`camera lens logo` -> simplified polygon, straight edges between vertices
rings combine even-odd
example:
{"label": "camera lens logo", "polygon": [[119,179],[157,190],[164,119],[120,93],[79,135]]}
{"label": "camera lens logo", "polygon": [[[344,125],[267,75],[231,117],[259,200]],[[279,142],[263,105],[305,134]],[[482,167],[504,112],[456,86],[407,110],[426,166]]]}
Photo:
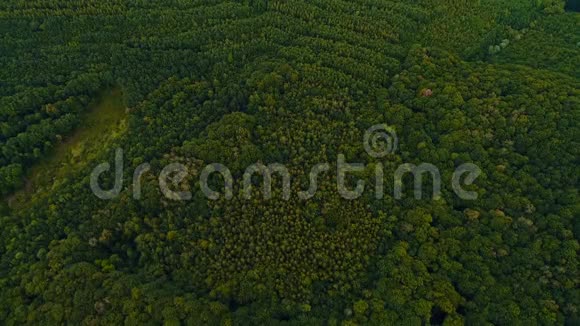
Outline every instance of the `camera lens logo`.
{"label": "camera lens logo", "polygon": [[389,154],[394,154],[398,147],[398,138],[394,128],[388,126],[383,124],[373,126],[366,131],[364,135],[364,146],[366,151],[371,157],[376,158],[381,158],[386,156]]}

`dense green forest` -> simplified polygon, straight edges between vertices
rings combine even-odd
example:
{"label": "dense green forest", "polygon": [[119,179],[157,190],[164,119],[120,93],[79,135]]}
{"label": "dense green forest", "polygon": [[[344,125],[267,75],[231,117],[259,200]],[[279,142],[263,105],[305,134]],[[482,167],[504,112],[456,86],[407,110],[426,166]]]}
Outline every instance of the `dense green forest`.
{"label": "dense green forest", "polygon": [[[549,0],[307,0],[72,0],[3,0],[0,4],[0,320],[0,324],[150,325],[580,325],[580,193],[580,16],[573,1]],[[247,200],[236,183],[231,199],[208,200],[199,185],[199,174],[205,165],[218,162],[228,166],[235,180],[241,180],[246,168],[255,162],[284,164],[294,176],[290,201],[276,189],[271,199],[256,196]],[[309,200],[300,200],[296,193],[308,187],[310,167],[322,162],[335,162],[340,154],[367,167],[355,176],[373,188],[376,166],[383,166],[386,192],[378,201],[370,191],[357,200],[345,200],[335,191],[336,165],[318,180],[319,191]],[[393,177],[401,163],[432,163],[442,171],[441,196],[436,199],[394,198]],[[98,199],[89,187],[91,171],[101,162],[114,162],[117,148],[123,149],[124,179],[121,195],[111,200]],[[178,202],[164,197],[157,178],[164,166],[178,161],[191,171],[185,183],[193,198]],[[368,156],[362,143],[366,129],[386,123],[398,134],[398,150],[385,157]],[[483,172],[469,188],[478,194],[477,201],[457,198],[451,183],[453,170],[464,163],[476,164]],[[140,201],[134,198],[133,170],[148,162],[152,171],[143,174]],[[101,177],[102,184],[113,185],[112,172]],[[211,180],[216,190],[225,183],[217,177]],[[413,178],[403,180],[411,190]]]}

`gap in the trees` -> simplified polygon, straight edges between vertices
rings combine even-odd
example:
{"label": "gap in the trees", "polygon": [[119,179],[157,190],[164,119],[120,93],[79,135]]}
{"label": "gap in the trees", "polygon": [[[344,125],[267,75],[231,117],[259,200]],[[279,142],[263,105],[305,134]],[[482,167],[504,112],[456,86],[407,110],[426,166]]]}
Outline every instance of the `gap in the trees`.
{"label": "gap in the trees", "polygon": [[565,8],[566,11],[569,11],[580,12],[580,0],[567,0]]}
{"label": "gap in the trees", "polygon": [[448,314],[443,311],[437,306],[433,306],[431,313],[430,324],[433,325],[442,325],[444,322]]}

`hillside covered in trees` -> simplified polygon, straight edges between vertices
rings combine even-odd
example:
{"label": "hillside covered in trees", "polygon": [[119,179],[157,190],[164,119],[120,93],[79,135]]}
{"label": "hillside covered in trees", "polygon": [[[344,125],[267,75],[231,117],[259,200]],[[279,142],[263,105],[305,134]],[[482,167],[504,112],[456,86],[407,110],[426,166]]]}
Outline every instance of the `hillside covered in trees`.
{"label": "hillside covered in trees", "polygon": [[[5,0],[0,3],[0,309],[0,325],[159,325],[578,325],[580,321],[580,194],[580,14],[574,1],[546,0],[391,0],[72,0]],[[283,198],[281,181],[275,176],[272,198],[246,198],[239,184],[248,165],[282,163],[292,172],[291,198]],[[403,163],[420,164],[425,162],[440,168],[442,193],[434,198],[413,198],[413,177],[402,179],[405,196],[396,199],[396,172]],[[124,178],[119,197],[102,200],[91,191],[90,174],[102,162],[115,162],[118,147],[123,150]],[[233,175],[232,198],[208,199],[199,185],[199,175],[207,164],[224,163]],[[351,188],[361,179],[369,190],[356,200],[346,200],[336,190],[337,158],[343,154],[347,161],[364,163],[365,168],[347,180]],[[180,202],[163,195],[158,178],[165,165],[180,162],[191,173],[181,184],[192,196]],[[366,130],[385,123],[398,137],[398,148],[384,157],[370,156],[363,145]],[[477,195],[476,201],[459,198],[451,181],[454,169],[466,163],[477,165],[482,173],[468,188]],[[310,168],[322,162],[331,162],[329,172],[320,175],[317,193],[307,201],[298,197],[300,190],[308,189]],[[385,194],[378,200],[373,192],[376,167],[383,167]],[[137,190],[132,175],[145,162],[151,166]],[[99,181],[113,187],[113,173],[109,170]],[[228,183],[216,177],[209,181],[216,190]],[[425,193],[433,181],[424,177]]]}

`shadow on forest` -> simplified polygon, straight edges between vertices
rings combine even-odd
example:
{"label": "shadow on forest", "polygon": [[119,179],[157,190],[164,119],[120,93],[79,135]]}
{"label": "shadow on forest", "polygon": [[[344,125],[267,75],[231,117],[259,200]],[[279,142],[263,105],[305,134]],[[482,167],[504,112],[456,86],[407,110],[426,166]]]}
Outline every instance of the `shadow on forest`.
{"label": "shadow on forest", "polygon": [[580,12],[580,0],[568,0],[566,3],[565,10],[567,11],[576,12]]}

